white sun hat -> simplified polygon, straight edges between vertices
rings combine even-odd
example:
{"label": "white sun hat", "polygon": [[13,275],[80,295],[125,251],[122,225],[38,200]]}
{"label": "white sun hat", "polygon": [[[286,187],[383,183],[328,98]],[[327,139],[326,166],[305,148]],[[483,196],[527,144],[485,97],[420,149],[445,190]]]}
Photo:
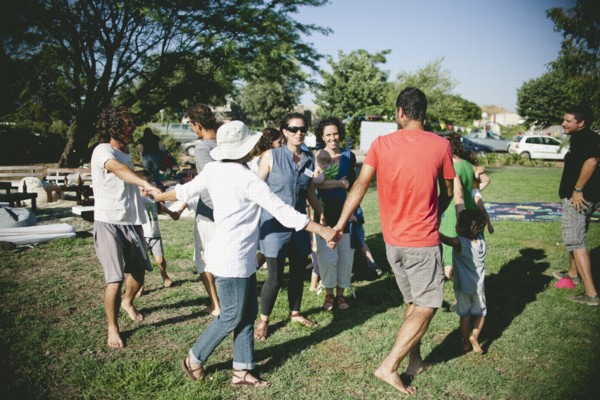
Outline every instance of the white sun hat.
{"label": "white sun hat", "polygon": [[251,132],[247,126],[242,121],[233,121],[223,124],[217,131],[217,146],[210,151],[210,156],[215,160],[237,160],[246,156],[254,147],[262,135],[262,132]]}

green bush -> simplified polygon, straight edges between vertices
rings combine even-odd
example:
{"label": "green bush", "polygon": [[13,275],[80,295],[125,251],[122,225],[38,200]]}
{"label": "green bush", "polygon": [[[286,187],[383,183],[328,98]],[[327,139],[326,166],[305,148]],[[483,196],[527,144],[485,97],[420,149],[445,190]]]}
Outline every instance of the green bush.
{"label": "green bush", "polygon": [[556,161],[535,160],[527,159],[518,154],[504,153],[488,153],[487,155],[478,157],[479,164],[485,166],[499,167],[504,166],[517,166],[540,167],[551,167],[556,166]]}

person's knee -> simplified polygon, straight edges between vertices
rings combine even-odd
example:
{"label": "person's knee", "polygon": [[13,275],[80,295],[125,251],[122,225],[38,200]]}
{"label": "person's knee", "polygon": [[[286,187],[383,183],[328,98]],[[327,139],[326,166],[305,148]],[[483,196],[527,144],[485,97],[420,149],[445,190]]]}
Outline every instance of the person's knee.
{"label": "person's knee", "polygon": [[155,260],[157,264],[158,265],[162,267],[166,267],[166,261],[163,256],[157,256],[156,255]]}
{"label": "person's knee", "polygon": [[107,283],[105,289],[105,297],[115,298],[119,297],[120,293],[121,293],[122,281],[118,281],[120,282],[115,282]]}

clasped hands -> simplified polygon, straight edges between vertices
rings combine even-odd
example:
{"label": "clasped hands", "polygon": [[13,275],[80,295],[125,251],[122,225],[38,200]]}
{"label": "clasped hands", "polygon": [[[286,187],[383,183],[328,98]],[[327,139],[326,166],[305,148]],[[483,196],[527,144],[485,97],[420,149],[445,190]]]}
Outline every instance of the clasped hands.
{"label": "clasped hands", "polygon": [[156,187],[152,186],[146,186],[142,188],[142,194],[146,197],[147,197],[151,199],[155,199],[155,196],[161,194],[162,192],[161,190]]}
{"label": "clasped hands", "polygon": [[332,228],[328,226],[324,226],[321,234],[319,235],[327,242],[327,246],[332,249],[334,249],[339,241],[340,241],[343,235],[343,227],[336,226]]}

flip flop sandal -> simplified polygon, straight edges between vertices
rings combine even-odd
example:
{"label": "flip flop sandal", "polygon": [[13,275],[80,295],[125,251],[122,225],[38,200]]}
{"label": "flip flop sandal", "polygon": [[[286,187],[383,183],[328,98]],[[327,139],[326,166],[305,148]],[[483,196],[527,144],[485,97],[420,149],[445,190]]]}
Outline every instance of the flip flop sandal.
{"label": "flip flop sandal", "polygon": [[[195,382],[204,378],[204,370],[202,366],[199,367],[195,369],[193,369],[188,365],[191,365],[187,362],[189,361],[189,356],[188,356],[183,360],[182,365],[183,369],[191,380]],[[198,378],[194,373],[198,371],[200,371],[200,375]]]}
{"label": "flip flop sandal", "polygon": [[317,324],[313,321],[310,320],[299,314],[297,315],[291,315],[290,317],[290,321],[293,322],[298,323],[306,327],[315,327]]}
{"label": "flip flop sandal", "polygon": [[[246,370],[243,376],[240,377],[234,374],[232,378],[231,385],[232,387],[241,386],[251,386],[255,388],[265,388],[271,385],[269,382],[256,378],[256,381],[250,381],[246,379],[250,372]],[[238,381],[234,381],[235,378]]]}

